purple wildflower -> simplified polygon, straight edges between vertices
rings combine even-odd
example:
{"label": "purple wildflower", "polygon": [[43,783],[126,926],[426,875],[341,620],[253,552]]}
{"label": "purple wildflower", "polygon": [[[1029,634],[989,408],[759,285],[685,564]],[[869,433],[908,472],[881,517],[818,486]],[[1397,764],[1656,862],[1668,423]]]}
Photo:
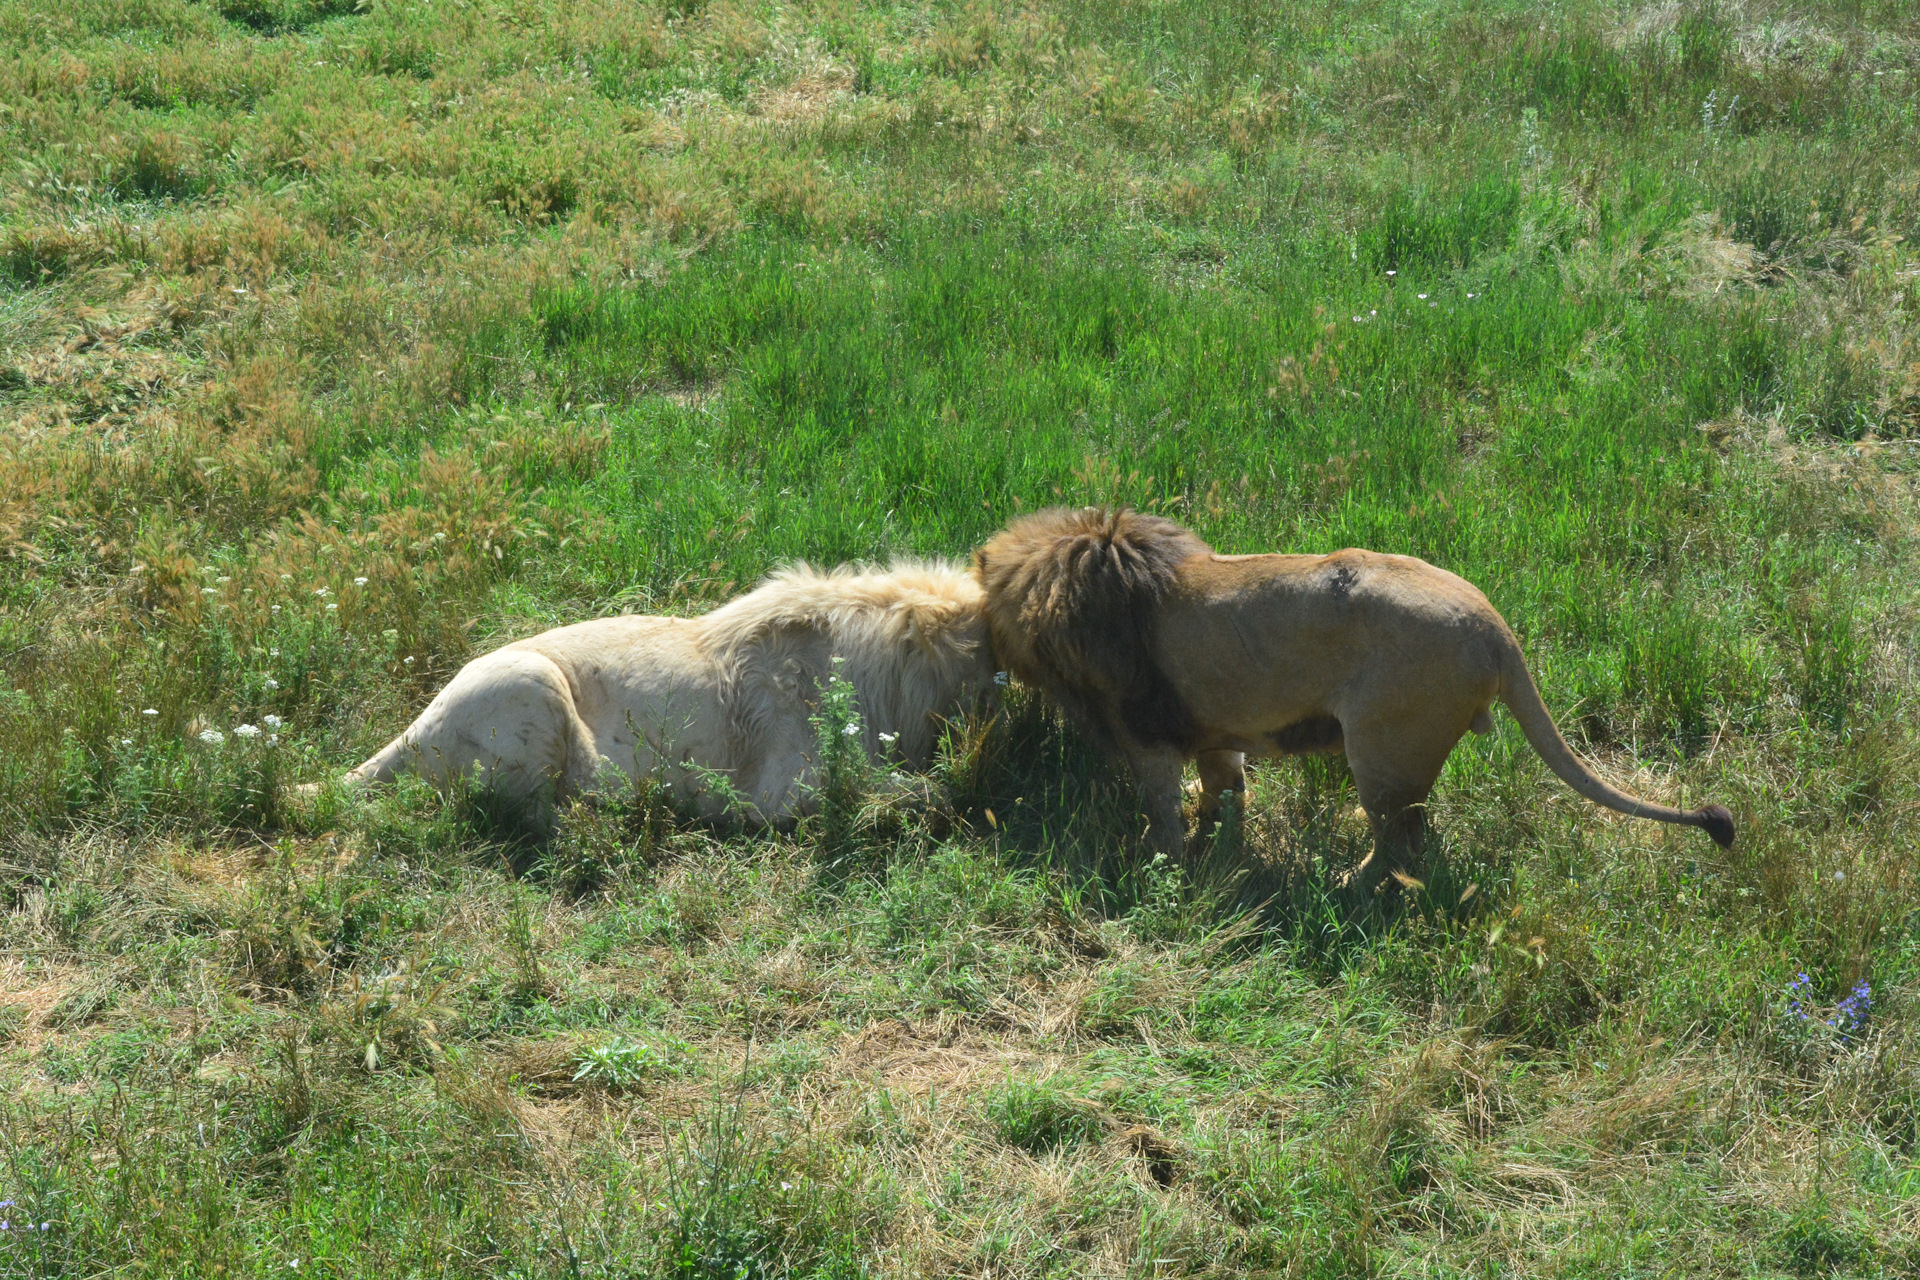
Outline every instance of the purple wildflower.
{"label": "purple wildflower", "polygon": [[1853,990],[1849,997],[1839,1003],[1836,1009],[1836,1023],[1842,1024],[1842,1029],[1849,1032],[1857,1032],[1866,1024],[1872,1005],[1870,984],[1862,980]]}

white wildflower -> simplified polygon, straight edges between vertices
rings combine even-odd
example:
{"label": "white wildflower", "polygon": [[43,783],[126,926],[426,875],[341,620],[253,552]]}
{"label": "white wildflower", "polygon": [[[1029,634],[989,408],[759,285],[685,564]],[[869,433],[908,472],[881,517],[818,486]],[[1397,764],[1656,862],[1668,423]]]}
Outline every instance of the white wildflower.
{"label": "white wildflower", "polygon": [[198,737],[201,742],[211,745],[216,745],[224,742],[224,735],[218,729],[208,728],[201,731]]}
{"label": "white wildflower", "polygon": [[1010,681],[1010,676],[1008,672],[1004,671],[997,671],[994,676],[994,683],[1000,687],[1006,687]]}
{"label": "white wildflower", "polygon": [[1424,300],[1428,298],[1428,294],[1424,293],[1420,293],[1416,295],[1419,300]]}
{"label": "white wildflower", "polygon": [[277,604],[271,606],[271,612],[275,614],[279,613],[281,610],[281,606]]}
{"label": "white wildflower", "polygon": [[234,728],[233,732],[236,737],[250,739],[260,735],[261,729],[256,725],[249,723],[242,723]]}
{"label": "white wildflower", "polygon": [[269,690],[277,690],[280,686],[278,681],[271,677],[267,677],[264,682],[265,686]]}
{"label": "white wildflower", "polygon": [[845,736],[852,737],[858,735],[860,731],[860,726],[856,723],[849,723],[843,731]]}
{"label": "white wildflower", "polygon": [[896,741],[898,737],[897,733],[882,732],[877,735],[880,742],[884,744],[891,744]]}
{"label": "white wildflower", "polygon": [[317,597],[325,598],[331,594],[330,589],[324,586],[314,590],[313,594]]}
{"label": "white wildflower", "polygon": [[338,609],[338,604],[330,602],[325,606],[327,611],[334,611]]}
{"label": "white wildflower", "polygon": [[262,723],[269,729],[279,729],[284,723],[281,717],[273,714],[269,714],[263,717]]}
{"label": "white wildflower", "polygon": [[224,585],[231,581],[231,576],[221,576],[216,578],[216,583]]}
{"label": "white wildflower", "polygon": [[157,709],[149,708],[142,710],[141,715],[149,717],[154,717],[158,715]]}
{"label": "white wildflower", "polygon": [[217,595],[218,591],[217,588],[211,587],[201,588],[201,593],[207,595]]}
{"label": "white wildflower", "polygon": [[355,587],[365,587],[369,581],[369,578],[362,576],[358,576],[353,579]]}
{"label": "white wildflower", "polygon": [[119,743],[123,746],[131,746],[134,741],[130,738],[122,738]]}

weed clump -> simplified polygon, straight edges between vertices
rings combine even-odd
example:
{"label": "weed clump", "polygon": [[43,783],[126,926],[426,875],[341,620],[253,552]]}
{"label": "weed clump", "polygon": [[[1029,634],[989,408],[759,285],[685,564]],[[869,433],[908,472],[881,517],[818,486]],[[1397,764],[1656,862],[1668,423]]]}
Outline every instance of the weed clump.
{"label": "weed clump", "polygon": [[670,1042],[665,1050],[650,1044],[615,1035],[595,1044],[583,1046],[574,1057],[576,1067],[571,1080],[576,1083],[589,1082],[610,1090],[622,1090],[634,1088],[650,1076],[678,1074],[678,1058],[687,1052],[688,1046],[679,1042]]}
{"label": "weed clump", "polygon": [[658,778],[645,777],[629,781],[617,774],[591,796],[572,799],[557,817],[555,834],[542,848],[535,866],[540,875],[571,899],[607,889],[655,868],[669,857],[682,819],[669,786]]}
{"label": "weed clump", "polygon": [[989,1098],[984,1109],[997,1140],[1037,1156],[1100,1140],[1107,1128],[1103,1117],[1092,1102],[1073,1096],[1053,1080],[1010,1080]]}
{"label": "weed clump", "polygon": [[842,1274],[850,1265],[861,1238],[845,1230],[858,1212],[848,1184],[828,1181],[837,1172],[812,1166],[807,1153],[777,1137],[750,1133],[742,1124],[739,1106],[714,1103],[706,1118],[676,1137],[668,1162],[655,1254],[659,1274],[693,1280],[724,1276],[763,1280],[797,1274]]}

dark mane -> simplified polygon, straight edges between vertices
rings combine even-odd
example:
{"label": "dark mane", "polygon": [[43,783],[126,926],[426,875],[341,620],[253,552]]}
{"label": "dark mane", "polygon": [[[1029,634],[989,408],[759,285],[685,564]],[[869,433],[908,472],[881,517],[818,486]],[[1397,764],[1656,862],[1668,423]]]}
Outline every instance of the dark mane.
{"label": "dark mane", "polygon": [[1160,604],[1176,582],[1178,565],[1190,557],[1211,552],[1207,544],[1173,520],[1121,508],[1048,509],[1013,521],[975,554],[974,571],[986,592],[989,629],[996,656],[1017,677],[1054,698],[1080,726],[1108,746],[1169,746],[1191,750],[1198,733],[1192,714],[1154,657],[1154,630]]}

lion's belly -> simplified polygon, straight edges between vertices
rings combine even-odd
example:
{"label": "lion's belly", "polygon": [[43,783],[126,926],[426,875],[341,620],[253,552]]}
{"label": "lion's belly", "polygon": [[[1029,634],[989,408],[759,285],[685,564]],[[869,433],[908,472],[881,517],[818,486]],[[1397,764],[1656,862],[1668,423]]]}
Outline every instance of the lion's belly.
{"label": "lion's belly", "polygon": [[1249,755],[1289,755],[1337,753],[1344,749],[1344,731],[1340,720],[1329,713],[1302,717],[1263,733],[1258,749],[1246,749]]}

